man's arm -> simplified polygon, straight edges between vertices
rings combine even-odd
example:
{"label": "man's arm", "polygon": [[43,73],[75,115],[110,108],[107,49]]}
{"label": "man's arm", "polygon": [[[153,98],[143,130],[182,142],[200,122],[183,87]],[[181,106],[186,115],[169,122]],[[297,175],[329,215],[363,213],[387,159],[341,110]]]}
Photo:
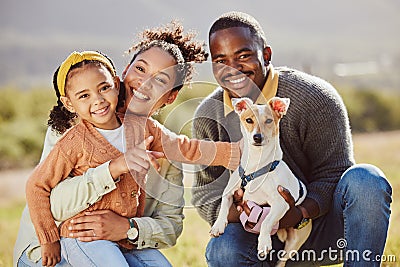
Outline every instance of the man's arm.
{"label": "man's arm", "polygon": [[315,218],[326,214],[331,207],[335,188],[341,176],[354,162],[352,140],[347,111],[345,106],[341,98],[332,85],[325,81],[315,80],[313,86],[309,87],[310,99],[308,103],[298,115],[302,125],[299,130],[302,140],[301,145],[307,166],[302,166],[304,175],[307,181],[307,196],[301,206],[305,208],[310,218]]}
{"label": "man's arm", "polygon": [[[219,212],[222,194],[231,174],[229,170],[219,166],[195,166],[199,168],[195,175],[194,185],[192,189],[192,203],[196,208],[200,216],[211,225],[215,222]],[[221,108],[223,111],[223,105],[220,101],[208,98],[207,103],[203,102],[196,111],[194,118],[192,132],[194,138],[201,139],[205,139],[215,141],[231,141],[227,139],[225,140],[221,132],[223,127],[218,121],[217,114],[221,113]],[[233,208],[231,208],[228,219],[230,221],[238,221],[239,213]]]}

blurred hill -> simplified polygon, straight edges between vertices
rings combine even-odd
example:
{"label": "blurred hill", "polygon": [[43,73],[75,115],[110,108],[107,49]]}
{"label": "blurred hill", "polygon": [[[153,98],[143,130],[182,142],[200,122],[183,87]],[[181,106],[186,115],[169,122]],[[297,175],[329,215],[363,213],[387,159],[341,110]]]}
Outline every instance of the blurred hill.
{"label": "blurred hill", "polygon": [[400,1],[394,0],[316,1],[318,0],[280,1],[254,0],[250,2],[232,0],[216,1],[207,0],[197,1],[161,0],[149,1],[141,0],[137,1],[77,0],[62,1],[44,0],[35,1],[19,0],[1,0],[0,5],[0,88],[11,85],[28,89],[40,85],[51,86],[52,73],[70,51],[87,49],[100,50],[110,55],[114,60],[120,74],[129,58],[123,56],[134,38],[136,33],[148,26],[156,26],[176,18],[182,20],[186,29],[195,28],[199,33],[199,38],[206,40],[209,27],[215,18],[226,11],[237,10],[249,13],[258,19],[264,28],[273,51],[273,65],[287,65],[318,75],[334,83],[364,88],[400,90],[400,70],[400,36],[398,30],[400,26]]}

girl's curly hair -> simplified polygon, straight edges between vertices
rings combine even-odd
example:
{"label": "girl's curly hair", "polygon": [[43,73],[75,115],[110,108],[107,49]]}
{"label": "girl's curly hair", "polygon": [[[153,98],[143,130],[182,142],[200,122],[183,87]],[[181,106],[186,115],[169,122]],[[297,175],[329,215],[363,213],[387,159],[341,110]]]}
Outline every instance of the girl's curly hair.
{"label": "girl's curly hair", "polygon": [[195,40],[197,33],[190,31],[188,33],[184,33],[184,29],[180,21],[174,20],[163,26],[147,29],[138,34],[139,40],[130,47],[127,53],[135,52],[130,63],[131,65],[138,55],[153,47],[158,47],[169,53],[177,62],[178,68],[178,77],[175,88],[172,90],[180,90],[184,84],[191,81],[194,73],[194,68],[193,63],[200,63],[207,60],[208,54],[205,50],[205,45],[204,41]]}

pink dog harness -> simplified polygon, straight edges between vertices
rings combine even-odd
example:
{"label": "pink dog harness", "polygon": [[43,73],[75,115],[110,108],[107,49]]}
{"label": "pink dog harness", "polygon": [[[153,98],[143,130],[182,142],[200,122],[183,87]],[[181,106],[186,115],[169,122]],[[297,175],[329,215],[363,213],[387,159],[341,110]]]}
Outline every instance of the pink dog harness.
{"label": "pink dog harness", "polygon": [[[270,211],[270,207],[261,207],[252,201],[247,201],[247,204],[251,211],[249,216],[243,211],[240,215],[240,220],[245,230],[249,232],[258,234],[260,232],[261,224],[264,220]],[[262,168],[255,172],[245,175],[245,171],[241,165],[239,165],[239,173],[241,180],[241,187],[244,191],[247,183],[262,175],[275,170],[278,165],[280,161],[276,160],[271,162]],[[305,191],[304,190],[303,185],[299,179],[297,179],[299,184],[299,196],[295,203],[296,206],[303,196]],[[274,225],[272,230],[270,234],[272,235],[276,233],[279,228],[279,222]],[[255,227],[251,228],[245,224],[248,222],[255,223]]]}
{"label": "pink dog harness", "polygon": [[[245,230],[252,233],[259,234],[260,232],[261,224],[270,211],[271,207],[261,207],[252,201],[247,201],[247,204],[251,211],[249,216],[243,211],[240,215],[240,220]],[[270,234],[272,235],[276,233],[279,228],[279,222],[274,225],[272,230]],[[256,225],[252,228],[249,227],[245,224],[248,222],[255,223]]]}

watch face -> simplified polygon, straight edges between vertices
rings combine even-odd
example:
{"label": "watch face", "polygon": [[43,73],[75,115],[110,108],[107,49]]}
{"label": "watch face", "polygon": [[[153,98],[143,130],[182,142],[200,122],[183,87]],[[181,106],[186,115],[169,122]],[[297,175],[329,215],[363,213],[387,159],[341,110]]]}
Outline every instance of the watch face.
{"label": "watch face", "polygon": [[133,240],[135,240],[137,238],[138,234],[138,230],[134,227],[132,228],[130,228],[127,233],[127,235],[128,239]]}

